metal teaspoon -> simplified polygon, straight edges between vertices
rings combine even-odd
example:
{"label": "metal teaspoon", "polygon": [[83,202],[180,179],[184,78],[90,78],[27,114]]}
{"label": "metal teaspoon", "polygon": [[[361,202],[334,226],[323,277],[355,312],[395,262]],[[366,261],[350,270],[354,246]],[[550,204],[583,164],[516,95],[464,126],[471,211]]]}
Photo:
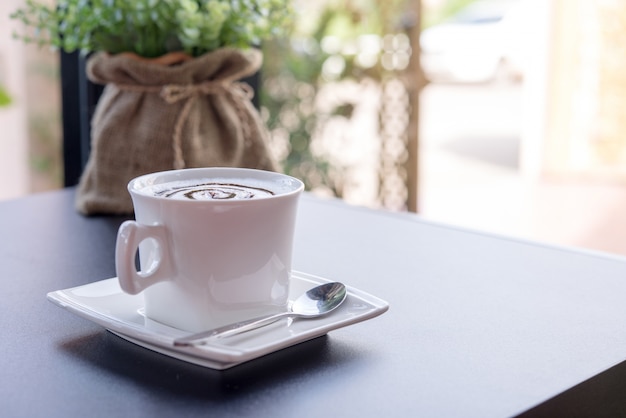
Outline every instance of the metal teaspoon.
{"label": "metal teaspoon", "polygon": [[347,295],[346,287],[342,283],[336,282],[331,282],[320,285],[309,290],[294,301],[291,305],[288,311],[243,321],[202,332],[193,334],[173,340],[173,345],[178,347],[200,345],[206,344],[208,338],[221,338],[252,330],[267,325],[285,317],[312,318],[318,317],[326,314],[337,308],[345,299]]}

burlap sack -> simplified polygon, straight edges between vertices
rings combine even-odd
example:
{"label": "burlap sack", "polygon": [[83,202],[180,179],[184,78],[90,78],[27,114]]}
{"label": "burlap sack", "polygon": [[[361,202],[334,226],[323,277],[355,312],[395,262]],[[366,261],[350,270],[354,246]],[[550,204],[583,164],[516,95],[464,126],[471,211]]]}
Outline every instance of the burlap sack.
{"label": "burlap sack", "polygon": [[88,76],[93,82],[107,85],[98,103],[92,122],[91,154],[78,186],[76,204],[78,210],[85,214],[126,214],[134,211],[126,186],[132,178],[146,173],[187,167],[232,166],[275,170],[276,166],[267,149],[267,132],[256,110],[250,102],[251,92],[249,86],[236,81],[259,70],[262,58],[258,50],[243,51],[232,49],[222,49],[175,65],[162,65],[127,55],[111,55],[100,53],[90,58],[87,67]]}

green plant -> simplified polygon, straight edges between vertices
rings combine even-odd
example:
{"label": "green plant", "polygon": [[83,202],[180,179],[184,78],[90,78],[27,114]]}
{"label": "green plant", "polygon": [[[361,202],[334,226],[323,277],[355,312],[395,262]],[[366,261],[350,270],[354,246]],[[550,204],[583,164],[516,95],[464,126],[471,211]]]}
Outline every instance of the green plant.
{"label": "green plant", "polygon": [[78,50],[85,52],[104,51],[111,53],[132,52],[145,57],[156,57],[172,51],[184,51],[195,57],[224,46],[245,47],[257,44],[263,39],[278,35],[288,27],[291,20],[291,9],[288,1],[280,0],[65,0],[59,0],[54,7],[32,0],[26,0],[25,5],[13,13],[10,17],[20,20],[28,27],[34,30],[31,34],[16,35],[19,39],[63,49],[67,52]]}
{"label": "green plant", "polygon": [[475,2],[477,0],[447,0],[440,3],[435,3],[435,6],[425,7],[422,19],[422,25],[424,29],[441,23],[445,21],[469,5]]}
{"label": "green plant", "polygon": [[[343,197],[355,183],[353,174],[354,166],[320,146],[320,139],[326,127],[340,119],[347,122],[351,120],[359,98],[338,100],[321,107],[317,105],[319,93],[328,85],[339,86],[342,81],[352,80],[356,82],[368,80],[380,85],[391,75],[382,65],[378,55],[374,65],[366,67],[359,65],[356,54],[342,51],[328,52],[321,47],[325,39],[331,38],[339,39],[347,45],[356,45],[358,38],[363,35],[377,34],[382,39],[385,34],[397,32],[405,1],[401,0],[362,0],[356,1],[340,0],[326,3],[323,7],[309,1],[310,7],[299,13],[299,20],[295,26],[299,33],[291,39],[277,39],[263,43],[264,62],[262,71],[263,79],[261,102],[265,111],[266,122],[281,160],[283,171],[302,180],[308,190]],[[332,59],[340,59],[343,64],[341,72],[330,79],[324,75],[324,66]]]}
{"label": "green plant", "polygon": [[287,39],[278,39],[263,44],[264,62],[262,74],[264,79],[261,95],[261,102],[266,112],[266,123],[275,141],[282,142],[278,148],[282,150],[280,158],[284,172],[302,180],[307,190],[328,190],[332,195],[341,196],[341,175],[335,175],[338,170],[323,157],[314,153],[311,146],[314,140],[315,131],[326,117],[315,110],[315,100],[319,87],[318,81],[327,55],[322,53],[316,54],[308,54],[301,50],[295,50]]}
{"label": "green plant", "polygon": [[0,107],[7,106],[10,104],[11,104],[11,99],[8,93],[0,84]]}

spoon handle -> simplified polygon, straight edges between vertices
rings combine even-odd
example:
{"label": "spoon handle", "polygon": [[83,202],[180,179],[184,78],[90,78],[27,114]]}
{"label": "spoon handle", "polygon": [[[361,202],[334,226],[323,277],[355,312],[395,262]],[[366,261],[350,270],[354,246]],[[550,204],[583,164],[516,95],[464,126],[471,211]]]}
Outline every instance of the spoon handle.
{"label": "spoon handle", "polygon": [[227,325],[210,330],[188,335],[174,340],[173,345],[178,347],[200,345],[206,344],[208,338],[222,338],[252,330],[272,323],[283,317],[293,316],[293,312],[283,312],[281,313],[263,316]]}

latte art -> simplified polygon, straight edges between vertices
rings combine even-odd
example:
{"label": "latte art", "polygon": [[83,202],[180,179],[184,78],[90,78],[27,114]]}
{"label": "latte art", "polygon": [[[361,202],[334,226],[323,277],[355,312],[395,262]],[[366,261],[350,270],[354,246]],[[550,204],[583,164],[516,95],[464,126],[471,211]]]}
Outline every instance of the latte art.
{"label": "latte art", "polygon": [[192,182],[188,181],[169,182],[164,184],[151,186],[149,191],[153,196],[184,200],[244,200],[270,197],[276,194],[267,188],[263,187],[264,184],[255,185],[241,184],[229,182],[215,181],[198,182],[197,180]]}
{"label": "latte art", "polygon": [[193,200],[217,200],[240,199],[250,199],[274,195],[274,193],[266,189],[236,184],[214,183],[201,184],[189,186],[182,186],[163,191],[161,196],[171,198],[185,198]]}

